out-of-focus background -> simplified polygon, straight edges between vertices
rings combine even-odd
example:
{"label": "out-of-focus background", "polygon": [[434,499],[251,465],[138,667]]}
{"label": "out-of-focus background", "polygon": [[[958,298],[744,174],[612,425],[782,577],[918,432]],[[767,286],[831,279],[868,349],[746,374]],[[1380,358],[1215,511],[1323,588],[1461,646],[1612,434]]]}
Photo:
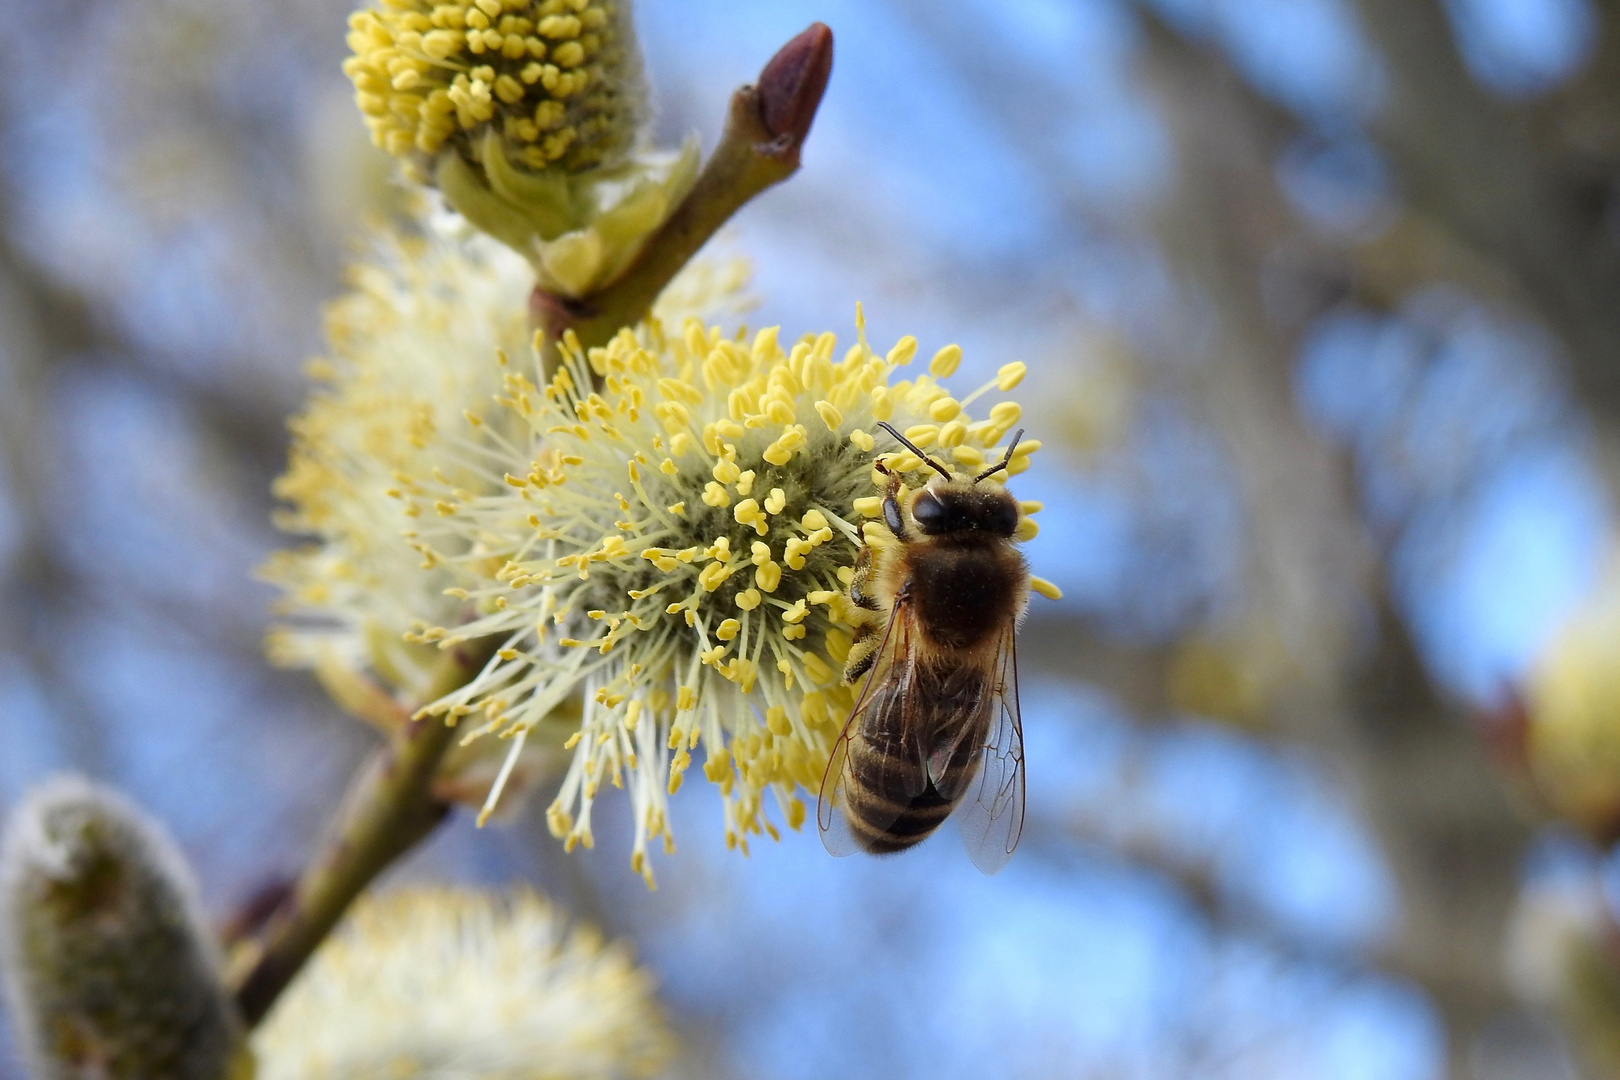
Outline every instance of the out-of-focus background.
{"label": "out-of-focus background", "polygon": [[[812,18],[834,27],[837,65],[799,175],[743,211],[722,243],[756,263],[757,325],[850,333],[860,299],[877,342],[962,343],[965,386],[1010,360],[1027,360],[1026,424],[1047,446],[1014,490],[1047,506],[1029,557],[1067,596],[1035,603],[1020,649],[1030,788],[1024,845],[1003,875],[981,879],[948,835],[892,861],[828,859],[811,833],[726,853],[713,792],[694,781],[675,800],[680,854],[659,860],[656,894],[628,871],[625,803],[603,800],[596,850],[564,856],[534,814],[482,833],[458,819],[396,877],[532,883],[638,948],[687,1040],[681,1075],[780,1080],[817,1077],[1597,1078],[1620,1071],[1620,715],[1620,594],[1612,504],[1620,465],[1620,5],[1602,0],[641,0],[638,17],[668,143],[695,129],[712,147],[727,94]],[[49,772],[76,768],[123,787],[175,830],[219,916],[305,856],[370,737],[300,674],[271,670],[259,651],[271,593],[249,575],[274,546],[269,494],[328,300],[388,192],[389,163],[369,147],[342,73],[345,0],[0,0],[0,809]],[[19,1076],[0,1034],[0,1077]]]}

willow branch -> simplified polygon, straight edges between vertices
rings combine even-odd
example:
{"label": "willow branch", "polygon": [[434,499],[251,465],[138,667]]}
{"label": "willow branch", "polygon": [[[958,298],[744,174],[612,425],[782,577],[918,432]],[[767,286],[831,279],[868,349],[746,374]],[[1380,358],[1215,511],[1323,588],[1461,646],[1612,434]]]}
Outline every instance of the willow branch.
{"label": "willow branch", "polygon": [[[249,1026],[259,1022],[355,899],[394,861],[425,839],[448,813],[448,806],[431,795],[431,782],[456,733],[442,718],[428,717],[410,722],[391,743],[377,750],[353,778],[334,827],[317,858],[308,866],[289,897],[269,920],[260,946],[249,967],[234,986],[239,1009]],[[431,701],[460,686],[480,670],[493,653],[495,643],[486,639],[447,651],[424,698]]]}
{"label": "willow branch", "polygon": [[641,252],[621,276],[586,298],[568,299],[536,288],[532,301],[534,319],[552,343],[571,330],[585,349],[606,344],[620,328],[639,322],[668,283],[716,231],[753,197],[794,174],[800,165],[800,153],[831,74],[833,39],[829,28],[817,22],[784,45],[762,71],[757,85],[743,86],[733,94],[722,138],[688,195],[649,239]]}

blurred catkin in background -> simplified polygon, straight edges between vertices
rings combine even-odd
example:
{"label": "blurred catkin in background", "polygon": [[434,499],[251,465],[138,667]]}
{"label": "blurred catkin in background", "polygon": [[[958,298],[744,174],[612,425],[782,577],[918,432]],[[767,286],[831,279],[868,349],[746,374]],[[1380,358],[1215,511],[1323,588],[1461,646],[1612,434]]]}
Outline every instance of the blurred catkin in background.
{"label": "blurred catkin in background", "polygon": [[167,835],[120,796],[75,777],[61,777],[41,787],[11,813],[0,847],[0,973],[31,1076],[45,1080],[72,1080],[91,1076],[137,1080],[162,1076],[185,1080],[211,1080],[250,1075],[239,1024],[221,978],[218,950],[200,916],[189,871]]}

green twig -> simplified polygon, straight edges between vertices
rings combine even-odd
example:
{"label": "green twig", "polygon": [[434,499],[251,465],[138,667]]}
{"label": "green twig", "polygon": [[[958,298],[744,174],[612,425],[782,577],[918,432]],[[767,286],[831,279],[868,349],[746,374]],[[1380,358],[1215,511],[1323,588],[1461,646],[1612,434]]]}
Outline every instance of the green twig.
{"label": "green twig", "polygon": [[[287,902],[271,917],[251,966],[236,985],[235,994],[243,1018],[250,1026],[258,1023],[360,893],[397,858],[425,839],[448,813],[448,806],[431,796],[431,782],[455,735],[454,729],[436,716],[410,722],[390,744],[377,750],[351,781],[337,820],[318,857],[307,868]],[[497,647],[490,639],[447,651],[423,700],[432,701],[464,684],[482,668]]]}
{"label": "green twig", "polygon": [[732,98],[722,138],[688,195],[649,239],[641,252],[620,277],[587,297],[572,300],[536,288],[531,302],[536,323],[546,333],[548,351],[571,330],[585,349],[606,344],[621,328],[639,322],[668,283],[727,220],[756,195],[791,176],[799,168],[800,152],[826,87],[832,65],[832,33],[825,25],[817,22],[783,46],[762,71],[758,84],[739,88]]}

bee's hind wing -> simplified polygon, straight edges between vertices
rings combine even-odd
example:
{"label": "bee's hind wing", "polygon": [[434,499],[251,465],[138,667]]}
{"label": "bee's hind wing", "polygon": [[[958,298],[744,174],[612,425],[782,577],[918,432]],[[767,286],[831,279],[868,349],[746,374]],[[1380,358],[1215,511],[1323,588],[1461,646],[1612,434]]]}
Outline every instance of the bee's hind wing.
{"label": "bee's hind wing", "polygon": [[1018,843],[1023,826],[1025,807],[1025,767],[1017,684],[1015,626],[1010,620],[1002,637],[989,690],[989,728],[977,768],[956,817],[962,840],[972,862],[984,874],[994,874],[1005,866]]}

